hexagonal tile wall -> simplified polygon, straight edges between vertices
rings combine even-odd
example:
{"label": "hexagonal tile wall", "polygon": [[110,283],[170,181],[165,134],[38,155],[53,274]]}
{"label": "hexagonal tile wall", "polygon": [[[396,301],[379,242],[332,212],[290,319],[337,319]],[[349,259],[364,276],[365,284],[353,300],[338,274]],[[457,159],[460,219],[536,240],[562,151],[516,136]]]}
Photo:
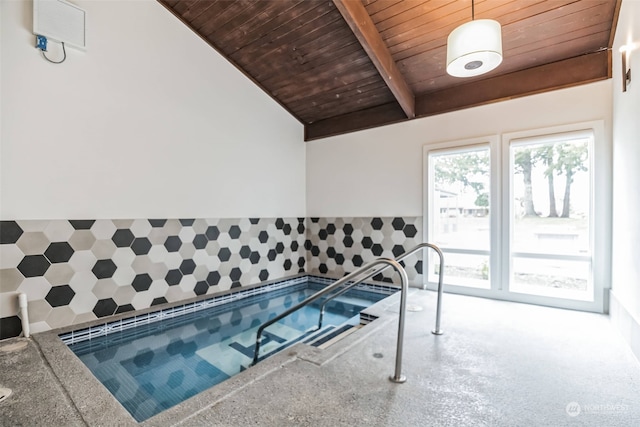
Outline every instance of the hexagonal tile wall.
{"label": "hexagonal tile wall", "polygon": [[[0,296],[3,300],[15,298],[15,292],[27,291],[29,302],[47,308],[45,316],[31,327],[34,332],[67,325],[71,321],[80,322],[185,299],[290,276],[302,272],[339,277],[381,256],[395,257],[421,242],[423,220],[419,217],[357,217],[349,218],[268,218],[179,219],[0,221],[0,249],[2,253],[0,276],[3,280]],[[3,301],[2,307],[14,307],[14,312],[3,312],[0,322],[0,337],[17,336],[21,330],[16,304]],[[420,254],[406,260],[405,265],[412,284],[419,285],[422,280],[422,258]],[[394,282],[395,273],[389,270],[375,279]]]}
{"label": "hexagonal tile wall", "polygon": [[[308,273],[340,277],[380,257],[394,258],[404,253],[422,242],[422,217],[340,217],[342,218],[327,217],[323,218],[307,218],[307,240],[305,244],[308,251],[306,268]],[[420,252],[406,259],[403,263],[411,285],[422,286],[422,256]],[[397,273],[391,269],[387,269],[380,275],[375,276],[374,280],[399,283]]]}
{"label": "hexagonal tile wall", "polygon": [[80,322],[153,306],[258,283],[262,281],[290,276],[304,271],[306,262],[305,235],[305,218],[206,218],[190,219],[155,219],[8,221],[0,221],[0,238],[2,287],[0,293],[3,307],[13,307],[0,318],[0,336],[4,338],[18,335],[21,331],[17,305],[7,300],[17,297],[15,292],[26,292],[30,305],[47,308],[32,326],[33,333],[56,327],[67,326],[72,322]]}

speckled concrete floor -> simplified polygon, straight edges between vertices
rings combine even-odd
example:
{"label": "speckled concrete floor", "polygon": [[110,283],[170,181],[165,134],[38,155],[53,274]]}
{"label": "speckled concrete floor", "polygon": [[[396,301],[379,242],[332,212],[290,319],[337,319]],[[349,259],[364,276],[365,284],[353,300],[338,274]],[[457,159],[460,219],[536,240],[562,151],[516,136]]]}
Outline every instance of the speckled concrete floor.
{"label": "speckled concrete floor", "polygon": [[[408,304],[425,309],[407,313],[403,367],[408,382],[401,384],[390,383],[388,376],[393,373],[397,324],[396,303],[378,308],[385,316],[326,350],[298,345],[148,421],[144,425],[229,426],[261,425],[270,426],[590,426],[640,426],[640,365],[606,316],[445,294],[443,317],[444,336],[432,336],[435,293],[412,289]],[[54,343],[55,335],[36,336],[24,350],[3,353],[2,346],[15,340],[0,343],[0,386],[12,388],[15,393],[0,404],[0,425],[135,425],[133,421],[94,379],[86,377],[71,358]]]}

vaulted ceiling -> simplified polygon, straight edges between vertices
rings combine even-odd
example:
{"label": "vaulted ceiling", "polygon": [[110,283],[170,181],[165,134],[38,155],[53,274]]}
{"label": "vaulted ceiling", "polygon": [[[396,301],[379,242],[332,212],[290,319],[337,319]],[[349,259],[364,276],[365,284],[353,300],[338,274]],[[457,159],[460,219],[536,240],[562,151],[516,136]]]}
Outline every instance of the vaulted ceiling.
{"label": "vaulted ceiling", "polygon": [[471,78],[455,78],[446,73],[446,45],[448,34],[458,26],[471,20],[472,0],[158,0],[172,13],[244,73],[305,126],[305,141],[442,113],[517,97],[593,82],[611,77],[611,50],[621,0],[475,0],[475,19],[495,19],[502,25],[503,63],[490,73]]}

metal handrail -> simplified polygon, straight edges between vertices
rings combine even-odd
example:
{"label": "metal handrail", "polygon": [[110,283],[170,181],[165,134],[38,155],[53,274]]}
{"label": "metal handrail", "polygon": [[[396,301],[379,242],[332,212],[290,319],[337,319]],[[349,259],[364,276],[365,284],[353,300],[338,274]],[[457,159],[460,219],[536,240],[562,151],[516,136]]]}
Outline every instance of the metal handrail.
{"label": "metal handrail", "polygon": [[[403,345],[403,341],[408,283],[408,278],[405,270],[396,260],[385,258],[379,258],[374,261],[347,275],[322,290],[321,290],[277,316],[261,325],[257,331],[254,355],[252,366],[258,362],[260,346],[263,330],[287,316],[350,281],[355,279],[373,267],[380,264],[386,264],[394,268],[400,274],[401,282],[401,292],[399,320],[397,340],[395,370],[394,375],[390,376],[390,380],[399,383],[405,382],[406,379],[401,372]],[[355,284],[362,282],[363,279],[355,281]]]}
{"label": "metal handrail", "polygon": [[[431,332],[436,335],[440,335],[444,332],[440,329],[441,309],[441,299],[443,291],[443,279],[444,257],[442,251],[435,245],[428,243],[422,243],[395,258],[395,261],[399,262],[414,254],[420,250],[428,247],[434,250],[438,253],[440,259],[437,304],[435,329]],[[387,269],[388,265],[379,269],[375,269],[363,279],[356,283],[349,284],[339,291],[332,295],[327,297],[320,306],[320,312],[318,326],[319,330],[322,326],[323,318],[326,304],[335,298],[345,293],[359,283],[369,279]]]}

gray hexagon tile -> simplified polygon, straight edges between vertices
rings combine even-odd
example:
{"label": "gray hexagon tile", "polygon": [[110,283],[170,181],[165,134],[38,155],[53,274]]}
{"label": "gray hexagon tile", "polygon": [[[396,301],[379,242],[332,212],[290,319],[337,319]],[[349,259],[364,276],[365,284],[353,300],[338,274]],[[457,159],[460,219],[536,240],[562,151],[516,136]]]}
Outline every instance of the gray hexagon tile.
{"label": "gray hexagon tile", "polygon": [[14,292],[11,297],[8,296],[5,298],[0,299],[0,313],[15,313],[19,310],[18,304],[18,300],[17,296]]}
{"label": "gray hexagon tile", "polygon": [[99,240],[104,240],[111,239],[115,232],[116,232],[117,228],[111,220],[96,220],[90,229],[95,238]]}
{"label": "gray hexagon tile", "polygon": [[118,268],[113,275],[112,279],[117,285],[122,286],[130,286],[132,282],[136,275],[135,270],[130,266],[124,266]]}
{"label": "gray hexagon tile", "polygon": [[2,244],[0,247],[0,269],[12,268],[16,268],[23,259],[25,255],[16,244]]}
{"label": "gray hexagon tile", "polygon": [[90,230],[75,230],[68,242],[74,251],[91,250],[97,239],[94,235]]}
{"label": "gray hexagon tile", "polygon": [[73,269],[66,262],[61,264],[55,264],[50,267],[45,274],[45,277],[49,283],[53,286],[67,284],[71,281],[75,273]]}
{"label": "gray hexagon tile", "polygon": [[[84,314],[88,314],[92,313],[93,309],[98,301],[98,297],[91,292],[91,289],[80,292],[76,290],[76,294],[70,303],[69,306],[73,311],[77,315]],[[95,316],[91,316],[89,317],[95,319]]]}
{"label": "gray hexagon tile", "polygon": [[[80,271],[73,275],[73,276],[69,282],[69,286],[78,294],[89,292],[97,282],[98,279],[95,276],[91,271]],[[76,311],[76,314],[81,314],[83,311]]]}
{"label": "gray hexagon tile", "polygon": [[51,286],[43,276],[25,278],[20,285],[17,291],[20,293],[26,293],[28,301],[45,299],[45,298],[51,287]]}
{"label": "gray hexagon tile", "polygon": [[76,316],[69,306],[63,306],[59,307],[53,308],[45,320],[48,325],[52,328],[57,328],[66,326],[72,323]]}
{"label": "gray hexagon tile", "polygon": [[118,287],[114,293],[112,297],[115,302],[120,306],[123,305],[130,304],[137,292],[135,290],[132,286],[124,286],[122,287]]}
{"label": "gray hexagon tile", "polygon": [[43,299],[33,301],[29,301],[28,313],[30,322],[35,323],[41,322],[45,322],[52,310],[51,305],[47,301]]}
{"label": "gray hexagon tile", "polygon": [[100,240],[96,240],[90,249],[93,253],[96,258],[104,259],[111,258],[115,252],[117,248],[114,242],[110,239],[102,239]]}
{"label": "gray hexagon tile", "polygon": [[48,237],[51,242],[57,242],[68,241],[71,237],[75,230],[69,221],[63,220],[55,220],[50,222],[44,230],[44,234]]}
{"label": "gray hexagon tile", "polygon": [[[73,270],[77,272],[90,271],[93,267],[98,259],[96,255],[91,251],[78,251],[73,254],[69,260],[68,264]],[[102,259],[110,259],[108,258],[99,258]]]}
{"label": "gray hexagon tile", "polygon": [[137,219],[133,221],[130,227],[130,231],[132,232],[135,237],[147,237],[152,229],[151,223],[146,219]]}
{"label": "gray hexagon tile", "polygon": [[23,232],[20,237],[17,241],[16,244],[25,255],[29,255],[42,254],[48,246],[50,242],[49,238],[42,232]]}
{"label": "gray hexagon tile", "polygon": [[1,290],[4,294],[4,292],[15,292],[18,288],[24,279],[24,277],[17,269],[13,268],[7,269],[0,269],[0,278]]}

